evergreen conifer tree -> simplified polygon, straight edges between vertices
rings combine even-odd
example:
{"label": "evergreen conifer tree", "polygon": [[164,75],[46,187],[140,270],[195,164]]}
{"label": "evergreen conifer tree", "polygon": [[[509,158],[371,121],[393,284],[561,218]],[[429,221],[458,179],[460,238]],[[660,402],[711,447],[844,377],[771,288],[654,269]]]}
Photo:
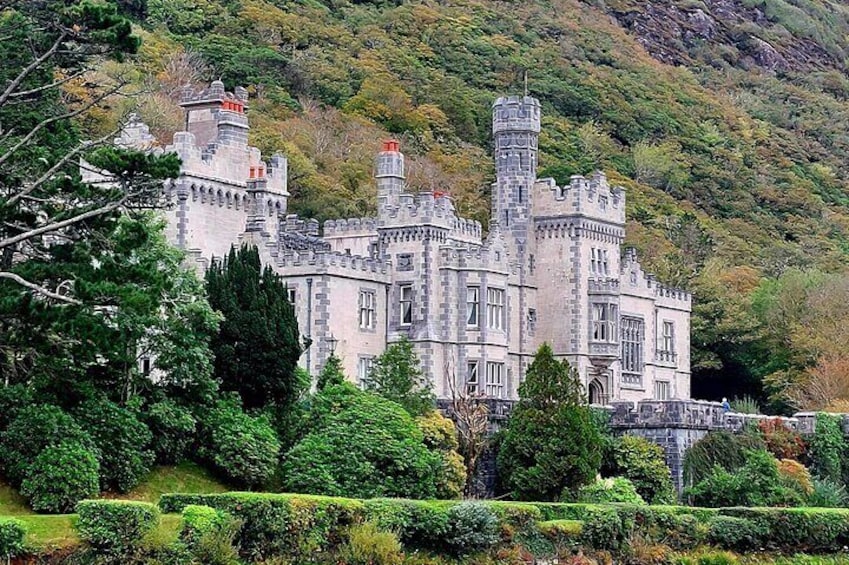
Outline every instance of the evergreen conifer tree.
{"label": "evergreen conifer tree", "polygon": [[365,389],[402,405],[413,416],[423,415],[435,407],[435,399],[430,382],[420,369],[420,363],[408,339],[403,339],[396,343],[389,345],[384,353],[376,359],[373,367],[367,376],[364,383]]}
{"label": "evergreen conifer tree", "polygon": [[578,374],[566,361],[556,360],[549,344],[543,344],[538,351],[519,389],[520,399],[511,416],[497,458],[498,467],[504,484],[516,498],[526,500],[558,500],[571,497],[580,486],[590,483],[597,475],[602,459],[601,436],[585,398]]}
{"label": "evergreen conifer tree", "polygon": [[341,384],[346,380],[341,360],[337,355],[331,354],[322,369],[318,377],[317,386],[317,390],[321,391],[329,387]]}
{"label": "evergreen conifer tree", "polygon": [[223,389],[238,392],[246,408],[256,408],[272,405],[289,407],[308,386],[296,368],[302,349],[294,308],[288,299],[286,286],[282,279],[268,267],[262,268],[257,247],[242,246],[238,251],[232,247],[228,256],[222,261],[215,261],[206,274],[210,305],[224,315],[219,335],[213,342],[215,357],[215,373]]}

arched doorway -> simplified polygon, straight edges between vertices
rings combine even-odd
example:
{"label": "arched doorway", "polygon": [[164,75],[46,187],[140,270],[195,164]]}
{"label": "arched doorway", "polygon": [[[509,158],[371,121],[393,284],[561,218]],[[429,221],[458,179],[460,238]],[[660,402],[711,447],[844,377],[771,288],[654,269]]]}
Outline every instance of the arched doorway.
{"label": "arched doorway", "polygon": [[592,404],[602,405],[606,403],[606,397],[603,385],[596,377],[589,383],[588,390],[589,403]]}

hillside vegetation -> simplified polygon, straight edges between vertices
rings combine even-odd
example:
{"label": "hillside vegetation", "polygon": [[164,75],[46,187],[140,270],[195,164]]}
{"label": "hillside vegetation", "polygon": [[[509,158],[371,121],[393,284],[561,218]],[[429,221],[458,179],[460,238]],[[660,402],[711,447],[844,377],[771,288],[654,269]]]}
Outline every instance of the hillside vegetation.
{"label": "hillside vegetation", "polygon": [[[769,279],[794,269],[839,272],[849,250],[849,195],[845,178],[849,153],[849,83],[845,76],[849,10],[842,3],[801,0],[668,0],[663,2],[550,0],[503,2],[494,0],[394,1],[300,0],[123,0],[124,7],[137,21],[144,41],[140,57],[130,64],[106,66],[101,72],[132,72],[141,91],[141,113],[163,140],[179,127],[181,116],[174,103],[181,85],[220,77],[230,86],[247,85],[252,93],[252,141],[266,152],[281,149],[290,157],[291,211],[320,218],[373,214],[372,158],[382,137],[398,135],[411,159],[410,183],[414,189],[449,189],[463,214],[487,222],[490,181],[490,105],[497,95],[522,92],[525,72],[530,93],[543,101],[542,174],[560,181],[600,168],[628,189],[628,244],[637,248],[645,265],[662,279],[694,291],[699,299],[694,324],[695,395],[726,396],[746,392],[761,395],[760,379],[769,374],[800,375],[824,352],[799,349],[787,335],[768,341],[764,320],[749,298]],[[107,129],[129,102],[91,120],[92,130]],[[791,351],[777,367],[767,345]]]}

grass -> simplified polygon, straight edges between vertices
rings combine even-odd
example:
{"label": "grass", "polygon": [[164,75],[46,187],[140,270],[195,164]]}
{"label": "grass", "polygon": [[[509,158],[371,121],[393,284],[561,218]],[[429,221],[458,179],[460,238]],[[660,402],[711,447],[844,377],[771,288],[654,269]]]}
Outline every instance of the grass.
{"label": "grass", "polygon": [[26,501],[17,491],[7,484],[0,482],[0,515],[9,516],[13,516],[30,515],[35,513],[27,506]]}
{"label": "grass", "polygon": [[15,517],[26,524],[27,530],[26,543],[28,547],[44,550],[52,550],[59,549],[77,544],[79,540],[74,525],[77,519],[76,515],[39,515],[32,514]]}
{"label": "grass", "polygon": [[154,468],[141,484],[127,494],[119,495],[108,494],[107,497],[112,498],[142,501],[158,504],[161,494],[175,492],[192,494],[199,493],[218,493],[232,490],[212,476],[207,470],[191,462],[184,462],[176,466],[163,466]]}

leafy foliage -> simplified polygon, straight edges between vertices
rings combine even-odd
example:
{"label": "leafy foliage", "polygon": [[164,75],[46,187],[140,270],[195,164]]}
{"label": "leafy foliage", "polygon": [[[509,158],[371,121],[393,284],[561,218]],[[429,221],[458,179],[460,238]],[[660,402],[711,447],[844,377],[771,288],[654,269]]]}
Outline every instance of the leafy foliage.
{"label": "leafy foliage", "polygon": [[806,445],[800,434],[792,430],[779,418],[763,420],[758,423],[758,428],[763,438],[766,445],[766,449],[777,458],[782,459],[794,459],[798,460],[806,451]]}
{"label": "leafy foliage", "polygon": [[150,470],[154,460],[154,454],[150,447],[153,437],[146,424],[140,421],[135,413],[105,399],[89,400],[81,405],[74,412],[76,419],[97,445],[102,446],[100,460],[100,479],[103,490],[113,489],[119,492],[127,492],[137,485]]}
{"label": "leafy foliage", "polygon": [[463,458],[458,452],[459,444],[457,437],[457,431],[452,420],[436,411],[432,411],[416,419],[416,424],[422,432],[425,445],[440,456],[442,460],[437,480],[437,497],[443,499],[453,499],[462,497],[467,478],[466,469]]}
{"label": "leafy foliage", "polygon": [[254,417],[243,411],[237,398],[224,397],[200,417],[200,448],[198,454],[225,478],[234,483],[251,487],[262,484],[272,476],[276,465],[280,447],[278,439],[268,420],[263,416]]}
{"label": "leafy foliage", "polygon": [[599,478],[598,477],[594,483],[582,486],[578,492],[577,501],[581,502],[597,504],[612,503],[622,503],[642,505],[646,503],[633,484],[629,479],[623,477]]}
{"label": "leafy foliage", "polygon": [[842,476],[842,458],[845,447],[842,429],[839,417],[823,413],[817,414],[814,435],[810,443],[811,472],[818,478],[840,483]]}
{"label": "leafy foliage", "polygon": [[64,443],[78,444],[95,453],[96,460],[100,457],[91,438],[70,415],[53,405],[32,405],[22,409],[6,430],[0,436],[0,459],[2,463],[4,475],[15,485],[19,485],[29,473],[29,467],[44,449]]}
{"label": "leafy foliage", "polygon": [[229,254],[223,261],[215,261],[206,274],[210,305],[225,316],[219,332],[212,345],[215,356],[215,375],[225,390],[238,392],[247,408],[261,407],[269,403],[285,406],[291,405],[310,384],[301,381],[296,366],[302,351],[294,310],[287,297],[286,287],[281,278],[268,266],[262,268],[258,250],[254,247],[243,246],[239,251],[232,247]]}
{"label": "leafy foliage", "polygon": [[147,411],[146,418],[147,424],[152,434],[152,448],[155,454],[156,462],[160,464],[177,464],[188,455],[188,450],[194,438],[196,430],[196,420],[189,410],[168,399],[151,404]]}
{"label": "leafy foliage", "polygon": [[342,365],[342,359],[332,353],[326,361],[319,374],[316,387],[319,392],[329,387],[340,385],[346,381]]}
{"label": "leafy foliage", "polygon": [[734,472],[745,464],[748,450],[758,450],[764,448],[763,440],[758,436],[749,433],[735,434],[724,431],[716,431],[708,434],[687,450],[684,460],[684,472],[685,484],[692,485],[699,483],[708,476],[712,474],[717,466],[729,472]]}
{"label": "leafy foliage", "polygon": [[23,552],[24,548],[24,538],[26,534],[26,528],[22,521],[10,518],[0,518],[0,558],[8,559],[14,557]]}
{"label": "leafy foliage", "polygon": [[602,465],[602,474],[609,476],[622,477],[629,480],[643,499],[651,504],[670,504],[675,500],[670,471],[666,464],[662,448],[658,445],[636,436],[625,435],[614,439],[610,451]]}
{"label": "leafy foliage", "polygon": [[327,388],[318,394],[314,401],[313,424],[306,436],[284,455],[280,474],[287,491],[339,496],[359,496],[363,497],[390,496],[417,498],[435,497],[441,456],[428,449],[424,442],[424,436],[411,417],[400,405],[370,393],[360,391],[348,383]]}
{"label": "leafy foliage", "polygon": [[737,506],[774,506],[799,505],[802,501],[802,497],[798,490],[787,487],[779,472],[778,463],[772,455],[762,450],[747,451],[745,464],[736,471],[732,473],[717,465],[712,473],[694,486],[686,490],[686,494],[691,497],[695,505],[710,507]]}
{"label": "leafy foliage", "polygon": [[404,558],[402,547],[397,535],[391,532],[381,531],[373,523],[367,522],[363,524],[352,526],[348,532],[348,539],[347,546],[342,549],[341,554],[344,562],[353,565],[402,565]]}
{"label": "leafy foliage", "polygon": [[28,467],[26,476],[21,485],[21,494],[29,499],[31,507],[38,512],[53,513],[70,513],[79,501],[99,495],[99,464],[95,453],[79,442],[65,441],[47,447],[38,454]]}
{"label": "leafy foliage", "polygon": [[464,502],[450,508],[448,512],[448,534],[445,540],[449,548],[454,552],[461,555],[481,552],[494,546],[499,540],[499,526],[497,516],[488,508],[484,505],[472,502]]}
{"label": "leafy foliage", "polygon": [[497,456],[498,468],[504,483],[517,498],[531,500],[559,500],[562,496],[575,493],[577,489],[593,480],[601,466],[601,454],[596,447],[602,439],[586,401],[576,372],[566,362],[555,359],[549,344],[544,344],[537,352],[519,389],[519,401],[513,411]]}
{"label": "leafy foliage", "polygon": [[77,528],[82,539],[98,550],[114,557],[125,555],[139,547],[144,537],[158,525],[160,518],[160,511],[154,504],[140,502],[120,501],[101,501],[87,500],[77,505],[76,511],[79,516]]}
{"label": "leafy foliage", "polygon": [[388,346],[385,352],[376,359],[363,384],[365,389],[401,405],[413,416],[418,416],[434,409],[435,400],[430,379],[423,374],[419,366],[419,361],[410,341],[405,338]]}

